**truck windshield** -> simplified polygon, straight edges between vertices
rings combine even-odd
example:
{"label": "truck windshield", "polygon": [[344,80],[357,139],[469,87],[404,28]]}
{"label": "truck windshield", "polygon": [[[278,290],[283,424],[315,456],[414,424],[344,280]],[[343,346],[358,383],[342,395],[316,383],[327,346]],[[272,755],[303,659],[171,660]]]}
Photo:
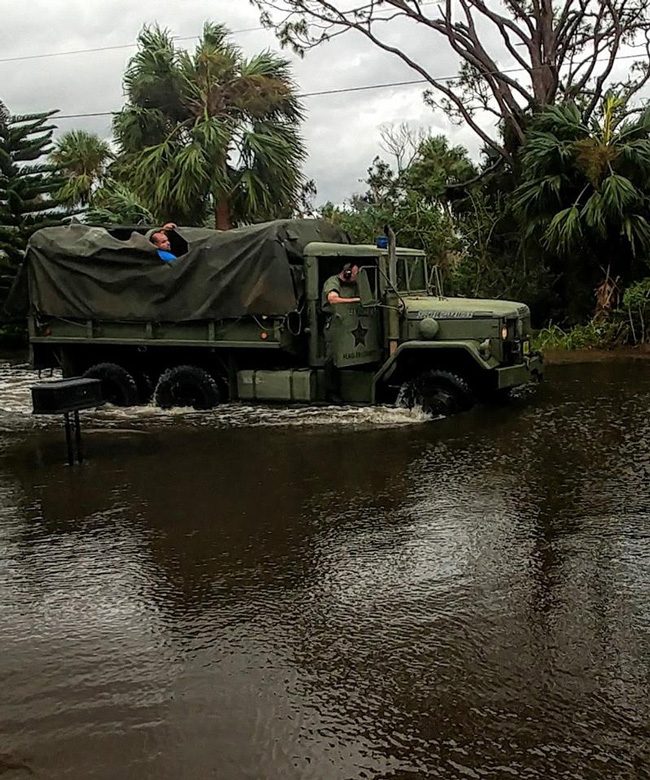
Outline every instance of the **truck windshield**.
{"label": "truck windshield", "polygon": [[420,256],[412,256],[398,255],[397,260],[397,287],[400,292],[406,292],[425,291],[427,288],[427,281],[425,265],[425,258]]}

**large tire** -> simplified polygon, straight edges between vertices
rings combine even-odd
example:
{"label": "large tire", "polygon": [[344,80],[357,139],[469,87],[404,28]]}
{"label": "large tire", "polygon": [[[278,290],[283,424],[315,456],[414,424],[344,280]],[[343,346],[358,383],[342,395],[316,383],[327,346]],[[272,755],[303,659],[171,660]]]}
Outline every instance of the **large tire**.
{"label": "large tire", "polygon": [[403,385],[400,394],[400,401],[410,408],[421,407],[427,414],[448,416],[468,410],[474,405],[474,397],[469,384],[462,376],[450,371],[436,369],[425,372],[419,376]]}
{"label": "large tire", "polygon": [[104,400],[116,406],[128,407],[137,405],[139,400],[138,388],[132,375],[120,365],[113,363],[107,362],[94,365],[84,372],[84,377],[97,379],[101,380],[102,395]]}
{"label": "large tire", "polygon": [[155,389],[155,402],[160,408],[187,407],[202,410],[213,408],[221,401],[221,395],[217,382],[208,372],[199,367],[187,365],[181,365],[169,369],[162,374]]}

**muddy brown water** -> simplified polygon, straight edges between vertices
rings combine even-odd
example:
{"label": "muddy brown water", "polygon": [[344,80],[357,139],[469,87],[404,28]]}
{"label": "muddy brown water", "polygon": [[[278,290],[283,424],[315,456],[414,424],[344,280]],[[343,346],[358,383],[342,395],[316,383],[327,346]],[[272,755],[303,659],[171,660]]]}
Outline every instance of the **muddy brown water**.
{"label": "muddy brown water", "polygon": [[427,421],[421,414],[381,409],[264,409],[230,406],[214,414],[107,409],[83,416],[87,462],[80,468],[65,467],[59,423],[29,416],[29,387],[35,377],[18,363],[0,362],[0,778],[305,778],[343,780],[357,778],[650,778],[650,363],[630,361],[552,368],[547,385],[503,408],[478,409],[455,419]]}

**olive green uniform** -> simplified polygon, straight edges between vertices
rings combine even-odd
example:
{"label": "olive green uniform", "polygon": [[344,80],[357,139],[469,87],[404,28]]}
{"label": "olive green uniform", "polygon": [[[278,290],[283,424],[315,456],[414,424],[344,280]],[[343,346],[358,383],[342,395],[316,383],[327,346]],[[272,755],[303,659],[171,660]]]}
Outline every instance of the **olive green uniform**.
{"label": "olive green uniform", "polygon": [[343,282],[337,274],[327,279],[323,287],[321,303],[322,310],[329,314],[333,314],[333,306],[328,302],[327,297],[332,292],[336,292],[341,298],[348,298],[359,297],[357,282],[349,283]]}
{"label": "olive green uniform", "polygon": [[335,400],[339,392],[339,379],[337,370],[334,365],[333,357],[332,336],[331,326],[334,312],[337,306],[345,306],[349,304],[330,304],[327,299],[328,295],[332,292],[336,292],[341,298],[350,298],[359,297],[357,282],[347,283],[341,280],[337,274],[328,278],[324,284],[321,299],[321,309],[328,315],[324,330],[325,346],[325,374],[327,393],[330,400]]}

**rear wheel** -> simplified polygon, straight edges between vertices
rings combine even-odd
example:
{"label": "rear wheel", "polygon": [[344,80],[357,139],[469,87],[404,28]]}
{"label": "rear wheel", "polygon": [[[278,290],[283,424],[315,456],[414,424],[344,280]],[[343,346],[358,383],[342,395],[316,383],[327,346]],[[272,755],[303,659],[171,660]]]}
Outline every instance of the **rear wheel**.
{"label": "rear wheel", "polygon": [[474,397],[468,382],[460,375],[450,371],[442,370],[430,370],[403,384],[399,397],[401,402],[409,408],[420,407],[428,414],[449,416],[470,409],[474,404]]}
{"label": "rear wheel", "polygon": [[158,381],[155,391],[155,403],[162,408],[187,407],[203,410],[212,408],[220,402],[221,396],[217,382],[208,372],[201,368],[194,366],[184,365],[171,368],[164,372]]}
{"label": "rear wheel", "polygon": [[134,378],[126,369],[115,363],[106,362],[93,365],[84,372],[84,377],[101,380],[102,394],[104,400],[116,406],[127,407],[137,405],[139,399],[138,388]]}

